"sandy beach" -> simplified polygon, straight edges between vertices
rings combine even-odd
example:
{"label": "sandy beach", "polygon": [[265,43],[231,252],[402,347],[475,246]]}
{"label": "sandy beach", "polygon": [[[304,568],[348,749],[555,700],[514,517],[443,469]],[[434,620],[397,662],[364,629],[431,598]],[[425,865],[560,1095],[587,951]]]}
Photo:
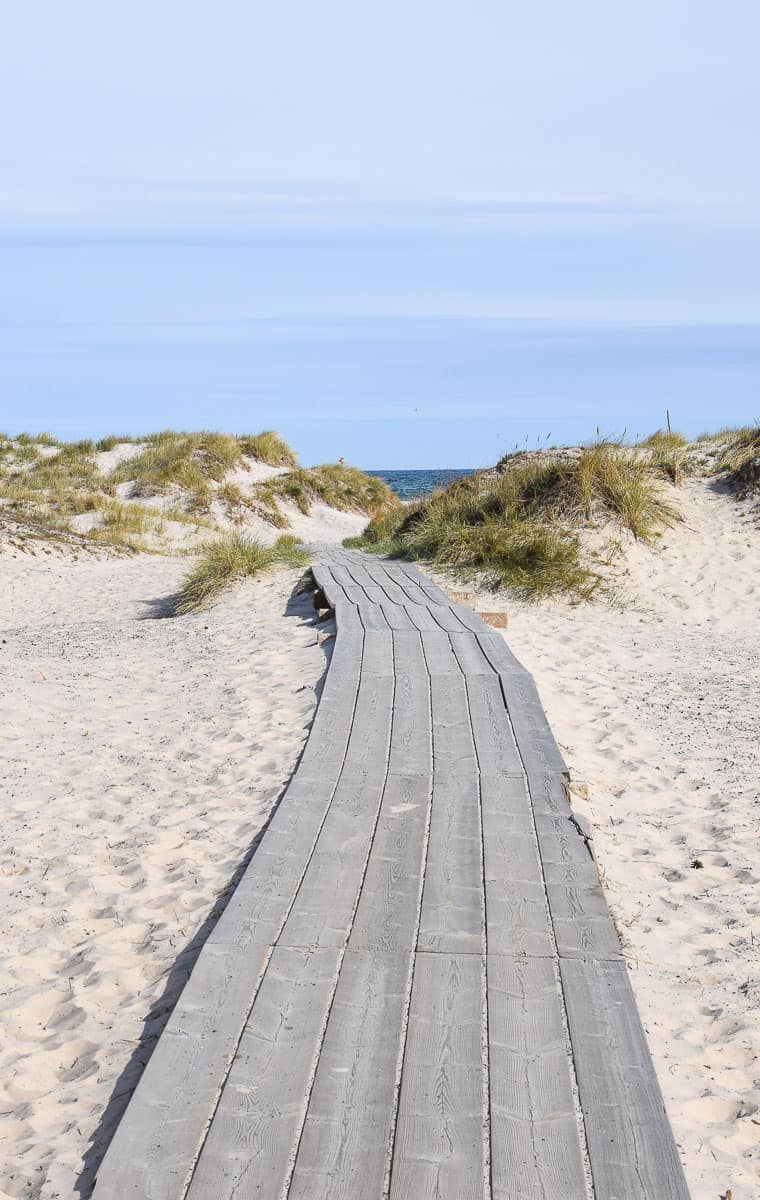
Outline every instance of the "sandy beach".
{"label": "sandy beach", "polygon": [[[293,596],[299,575],[292,570],[239,584],[211,610],[188,618],[160,619],[188,560],[170,557],[28,557],[2,559],[0,728],[7,748],[0,775],[8,799],[0,840],[0,868],[7,955],[0,999],[3,1163],[0,1195],[48,1199],[88,1195],[97,1163],[199,949],[295,763],[310,725],[333,626],[316,623],[309,596]],[[652,550],[631,541],[613,573],[614,597],[586,606],[480,596],[481,606],[509,611],[508,643],[536,677],[550,721],[571,767],[574,806],[590,821],[598,864],[630,968],[634,988],[694,1200],[715,1200],[731,1186],[735,1200],[760,1195],[760,1037],[756,1016],[760,995],[760,809],[757,794],[760,661],[758,638],[757,512],[698,479],[678,490],[684,518]]]}
{"label": "sandy beach", "polygon": [[292,596],[300,575],[294,571],[240,584],[212,610],[192,618],[154,619],[187,566],[186,560],[151,557],[70,560],[2,559],[0,731],[5,749],[0,775],[5,804],[0,840],[0,879],[5,943],[0,1005],[0,1196],[60,1198],[89,1194],[92,1175],[139,1074],[209,929],[268,814],[292,772],[309,727],[329,645],[330,624],[316,625],[309,596]]}

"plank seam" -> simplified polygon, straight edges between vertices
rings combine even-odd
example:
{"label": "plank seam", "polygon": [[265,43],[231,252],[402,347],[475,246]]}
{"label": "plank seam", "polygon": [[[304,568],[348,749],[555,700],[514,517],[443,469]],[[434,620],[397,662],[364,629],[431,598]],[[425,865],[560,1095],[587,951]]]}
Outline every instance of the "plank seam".
{"label": "plank seam", "polygon": [[485,1200],[490,1200],[493,1190],[491,1143],[490,1055],[489,1011],[488,994],[488,926],[487,891],[485,870],[482,777],[479,752],[473,724],[470,700],[470,689],[467,677],[457,657],[450,633],[448,639],[463,679],[467,701],[468,720],[477,770],[481,895],[481,1076],[483,1113],[483,1179]]}
{"label": "plank seam", "polygon": [[417,901],[415,927],[412,940],[409,970],[403,1012],[401,1033],[394,1086],[393,1108],[387,1149],[383,1189],[383,1200],[389,1200],[392,1181],[392,1172],[396,1141],[400,1098],[407,1041],[412,994],[414,983],[421,913],[429,844],[433,794],[433,731],[431,679],[422,639],[418,634],[421,653],[426,670],[428,699],[428,709],[430,781]]}

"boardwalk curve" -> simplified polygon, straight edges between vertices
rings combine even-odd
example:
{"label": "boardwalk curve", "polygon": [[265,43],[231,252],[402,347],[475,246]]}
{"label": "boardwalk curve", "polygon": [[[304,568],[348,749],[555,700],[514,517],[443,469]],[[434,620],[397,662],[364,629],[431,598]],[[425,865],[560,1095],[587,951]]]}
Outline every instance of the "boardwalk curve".
{"label": "boardwalk curve", "polygon": [[313,573],[336,615],[338,635],[321,699],[301,762],[247,870],[203,950],[100,1167],[95,1200],[433,1200],[689,1200],[686,1185],[614,929],[587,842],[574,822],[567,796],[565,767],[531,678],[501,639],[469,609],[455,605],[415,567],[332,548],[321,552]]}

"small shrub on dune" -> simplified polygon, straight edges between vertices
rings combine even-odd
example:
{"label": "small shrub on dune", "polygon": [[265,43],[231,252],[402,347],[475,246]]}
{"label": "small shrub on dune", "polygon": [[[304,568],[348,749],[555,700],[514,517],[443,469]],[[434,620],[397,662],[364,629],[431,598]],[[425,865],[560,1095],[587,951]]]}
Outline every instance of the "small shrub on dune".
{"label": "small shrub on dune", "polygon": [[204,544],[201,548],[199,559],[188,573],[173,601],[172,616],[185,615],[208,607],[228,585],[239,579],[255,576],[280,564],[294,566],[305,565],[309,558],[294,538],[282,538],[273,546],[267,546],[255,539],[234,533]]}

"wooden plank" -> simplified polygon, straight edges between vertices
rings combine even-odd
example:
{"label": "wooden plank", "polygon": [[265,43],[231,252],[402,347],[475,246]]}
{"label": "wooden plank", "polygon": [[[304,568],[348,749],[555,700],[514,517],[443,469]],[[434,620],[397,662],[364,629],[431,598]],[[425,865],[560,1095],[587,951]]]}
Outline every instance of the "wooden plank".
{"label": "wooden plank", "polygon": [[349,934],[380,804],[387,769],[393,696],[393,679],[381,676],[364,676],[361,682],[355,722],[346,757],[346,764],[297,896],[279,940],[283,946],[343,946]]}
{"label": "wooden plank", "polygon": [[400,605],[386,600],[381,606],[383,614],[387,622],[391,629],[408,630],[412,630],[417,628],[415,624],[411,619],[405,609]]}
{"label": "wooden plank", "polygon": [[416,568],[407,564],[400,564],[401,569],[410,581],[420,587],[431,602],[436,605],[449,605],[450,601],[445,592],[420,571]]}
{"label": "wooden plank", "polygon": [[390,772],[401,775],[430,775],[432,771],[432,737],[430,687],[420,635],[416,632],[394,631],[395,677],[394,708],[389,765]]}
{"label": "wooden plank", "polygon": [[362,678],[373,675],[392,677],[394,673],[393,640],[391,630],[387,628],[380,630],[368,630],[364,637],[364,647],[362,663]]}
{"label": "wooden plank", "polygon": [[248,1015],[251,1003],[267,965],[270,949],[266,946],[249,944],[243,956],[237,948],[206,944],[155,1048],[98,1171],[94,1194],[100,1200],[133,1200],[137,1196],[150,1200],[179,1200],[184,1197],[188,1176],[197,1154]]}
{"label": "wooden plank", "polygon": [[409,602],[405,607],[408,615],[413,624],[418,630],[425,631],[433,631],[440,632],[440,627],[434,618],[429,608]]}
{"label": "wooden plank", "polygon": [[[449,778],[456,776],[476,778],[478,770],[473,739],[468,702],[468,694],[463,676],[430,675],[430,687],[433,729],[433,753],[434,773]],[[423,634],[423,643],[427,635]]]}
{"label": "wooden plank", "polygon": [[[388,600],[394,603],[404,603],[407,598],[402,588],[393,579],[382,565],[374,564],[372,568],[367,568],[368,572],[374,580],[382,595],[378,596],[373,595],[370,597],[380,603]],[[368,595],[371,589],[367,588]]]}
{"label": "wooden plank", "polygon": [[688,1200],[688,1191],[629,982],[627,968],[624,962],[561,960],[560,969],[592,1173],[596,1200]]}
{"label": "wooden plank", "polygon": [[420,951],[478,954],[481,950],[483,939],[483,893],[479,799],[477,778],[474,773],[470,776],[442,775],[434,777],[427,861],[425,872],[418,944]]}
{"label": "wooden plank", "polygon": [[323,1031],[334,989],[341,956],[337,950],[313,950],[277,947],[274,952],[241,1039],[187,1194],[189,1200],[251,1200],[281,1194],[287,1181],[304,1116],[311,1078],[319,1055]]}
{"label": "wooden plank", "polygon": [[527,773],[567,773],[567,767],[553,735],[543,709],[534,680],[528,673],[506,672],[500,675],[505,700],[518,746]]}
{"label": "wooden plank", "polygon": [[489,631],[477,634],[479,644],[497,672],[506,672],[515,671],[521,673],[528,673],[523,666],[510,650],[503,636]]}
{"label": "wooden plank", "polygon": [[393,1129],[397,1067],[403,1041],[405,1009],[410,979],[412,954],[408,953],[349,952],[345,955],[321,1053],[288,1197],[292,1200],[377,1200],[382,1196]]}
{"label": "wooden plank", "polygon": [[311,568],[313,577],[318,586],[323,592],[331,607],[335,608],[337,603],[346,598],[341,584],[335,579],[332,569],[316,561]]}
{"label": "wooden plank", "polygon": [[441,628],[447,632],[464,632],[464,626],[453,606],[440,604],[430,606],[430,611]]}
{"label": "wooden plank", "polygon": [[429,607],[432,603],[431,599],[426,594],[418,584],[415,584],[410,581],[402,582],[398,582],[406,596],[407,600],[419,606]]}
{"label": "wooden plank", "polygon": [[498,676],[467,676],[467,696],[480,769],[483,774],[495,777],[513,775],[523,777],[523,767],[505,705]]}
{"label": "wooden plank", "polygon": [[460,631],[449,634],[451,644],[459,664],[460,668],[465,675],[494,675],[494,668],[484,652],[477,637],[471,632]]}
{"label": "wooden plank", "polygon": [[489,957],[487,970],[492,1200],[587,1200],[587,1191],[567,1048],[560,989],[554,962],[545,958]]}
{"label": "wooden plank", "polygon": [[379,818],[349,942],[349,948],[392,951],[413,949],[417,925],[421,882],[424,867],[425,839],[431,796],[431,777],[389,775],[385,786]]}
{"label": "wooden plank", "polygon": [[480,776],[488,950],[492,954],[551,956],[555,954],[552,927],[550,923],[541,864],[524,778]]}
{"label": "wooden plank", "polygon": [[389,629],[388,621],[385,618],[379,605],[367,602],[358,606],[359,615],[366,631]]}
{"label": "wooden plank", "polygon": [[472,632],[477,633],[486,633],[488,628],[486,624],[479,615],[470,608],[465,605],[456,604],[452,606],[462,625]]}
{"label": "wooden plank", "polygon": [[428,671],[431,676],[440,675],[451,675],[461,678],[461,671],[448,636],[443,630],[438,629],[433,631],[422,630],[422,640]]}
{"label": "wooden plank", "polygon": [[481,1047],[481,958],[477,955],[418,954],[416,958],[390,1184],[390,1200],[480,1200],[485,1197],[483,1082]]}
{"label": "wooden plank", "polygon": [[346,562],[347,569],[353,581],[365,589],[374,586],[374,581],[363,564],[361,560],[348,558]]}

